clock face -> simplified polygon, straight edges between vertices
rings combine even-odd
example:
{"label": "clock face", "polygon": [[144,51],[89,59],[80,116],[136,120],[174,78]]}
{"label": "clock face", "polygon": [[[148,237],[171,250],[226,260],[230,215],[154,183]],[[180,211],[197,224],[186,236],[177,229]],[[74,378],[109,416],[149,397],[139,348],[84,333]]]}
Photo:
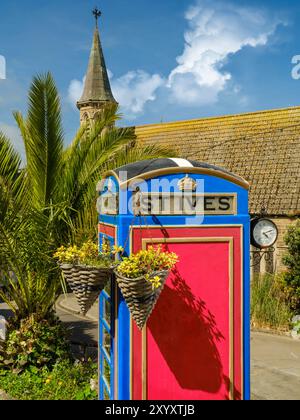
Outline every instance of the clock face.
{"label": "clock face", "polygon": [[261,248],[268,248],[274,245],[277,240],[278,234],[278,230],[276,226],[271,220],[265,219],[259,219],[254,225],[252,234],[254,243],[255,246]]}

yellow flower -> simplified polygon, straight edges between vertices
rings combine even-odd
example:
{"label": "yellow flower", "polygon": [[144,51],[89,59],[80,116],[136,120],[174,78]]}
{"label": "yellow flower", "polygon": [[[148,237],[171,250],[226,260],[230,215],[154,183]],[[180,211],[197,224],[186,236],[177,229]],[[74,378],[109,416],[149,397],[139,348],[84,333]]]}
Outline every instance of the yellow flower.
{"label": "yellow flower", "polygon": [[51,383],[51,378],[48,378],[45,382],[47,385]]}
{"label": "yellow flower", "polygon": [[102,246],[102,253],[105,255],[110,255],[111,251],[111,249],[110,244],[106,243],[103,243]]}
{"label": "yellow flower", "polygon": [[154,278],[150,279],[150,280],[152,284],[152,286],[154,290],[159,288],[161,285],[161,281],[159,276],[155,276]]}
{"label": "yellow flower", "polygon": [[112,253],[115,254],[123,253],[124,249],[124,248],[120,246],[116,246],[114,245],[112,249]]}
{"label": "yellow flower", "polygon": [[178,261],[178,256],[174,253],[165,252],[160,244],[158,247],[151,246],[146,250],[142,250],[136,254],[132,254],[129,258],[124,258],[118,268],[118,272],[124,275],[129,278],[135,278],[143,276],[152,283],[154,288],[159,288],[161,285],[160,279],[156,276],[154,279],[150,279],[151,274],[154,272],[163,271],[167,271],[171,270]]}

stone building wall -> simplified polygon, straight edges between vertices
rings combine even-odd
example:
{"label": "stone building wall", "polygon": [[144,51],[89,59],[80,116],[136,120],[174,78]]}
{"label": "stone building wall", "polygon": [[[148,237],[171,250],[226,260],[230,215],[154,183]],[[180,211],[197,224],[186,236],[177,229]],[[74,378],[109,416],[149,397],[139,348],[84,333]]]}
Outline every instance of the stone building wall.
{"label": "stone building wall", "polygon": [[[274,218],[270,219],[277,225],[279,233],[277,242],[275,245],[275,254],[268,254],[267,258],[263,258],[260,263],[255,264],[255,256],[254,257],[251,262],[252,268],[252,275],[256,273],[267,273],[265,272],[274,273],[278,273],[283,271],[286,269],[282,261],[282,259],[287,250],[284,240],[284,238],[288,230],[288,227],[297,222],[297,218],[279,217]],[[252,256],[256,254],[253,254],[255,250],[252,246],[251,251],[252,251]],[[256,262],[259,260],[258,256]]]}

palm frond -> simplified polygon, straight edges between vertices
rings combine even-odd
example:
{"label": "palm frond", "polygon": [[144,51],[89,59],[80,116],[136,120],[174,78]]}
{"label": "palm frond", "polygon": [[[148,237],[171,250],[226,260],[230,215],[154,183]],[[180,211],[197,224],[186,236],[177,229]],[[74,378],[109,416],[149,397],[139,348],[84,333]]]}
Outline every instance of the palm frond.
{"label": "palm frond", "polygon": [[104,173],[122,166],[135,162],[143,160],[160,158],[165,157],[176,157],[176,153],[173,151],[167,148],[155,146],[136,146],[130,142],[125,142],[125,146],[118,147],[104,159],[99,159],[93,170],[91,164],[89,176],[86,177],[85,182],[81,184],[81,190],[77,192],[82,194],[78,194],[77,213],[74,215],[76,228],[76,232],[80,232],[82,237],[95,237],[95,231],[97,216],[96,205],[97,195],[95,189],[96,184]]}
{"label": "palm frond", "polygon": [[62,161],[63,143],[63,133],[61,121],[61,111],[59,95],[54,80],[49,73],[45,75],[35,77],[31,86],[29,93],[29,107],[27,119],[25,119],[18,113],[14,114],[19,127],[24,141],[27,161],[27,174],[32,192],[32,203],[37,208],[43,208],[47,206],[53,198],[57,190],[60,181],[57,176],[60,171]]}
{"label": "palm frond", "polygon": [[57,296],[58,284],[49,282],[47,278],[31,272],[30,268],[25,268],[21,274],[16,274],[11,271],[5,271],[4,276],[6,289],[6,293],[0,291],[0,298],[8,305],[15,315],[16,320],[21,320],[26,318],[33,314],[37,314],[41,319],[45,319],[53,307]]}
{"label": "palm frond", "polygon": [[14,114],[24,142],[26,155],[26,167],[20,171],[21,160],[6,137],[0,133],[0,272],[5,274],[8,296],[0,295],[7,303],[11,305],[17,316],[25,317],[32,313],[47,313],[54,303],[60,282],[58,268],[53,258],[53,253],[59,245],[97,237],[96,185],[106,171],[137,161],[177,155],[174,151],[158,146],[144,146],[137,144],[134,128],[119,128],[114,125],[121,117],[117,104],[105,107],[93,124],[82,126],[70,146],[63,150],[63,136],[60,101],[54,81],[50,74],[34,77],[29,93],[29,105],[28,114],[25,118],[19,113]]}
{"label": "palm frond", "polygon": [[10,182],[14,181],[17,176],[20,169],[21,163],[21,158],[19,154],[15,150],[12,145],[10,141],[4,134],[0,132],[0,176],[4,178]]}
{"label": "palm frond", "polygon": [[1,266],[13,256],[10,255],[12,243],[16,239],[16,234],[24,224],[22,218],[26,212],[29,201],[26,191],[26,179],[24,175],[24,171],[20,170],[21,160],[20,156],[14,149],[11,143],[4,135],[0,133],[0,260]]}

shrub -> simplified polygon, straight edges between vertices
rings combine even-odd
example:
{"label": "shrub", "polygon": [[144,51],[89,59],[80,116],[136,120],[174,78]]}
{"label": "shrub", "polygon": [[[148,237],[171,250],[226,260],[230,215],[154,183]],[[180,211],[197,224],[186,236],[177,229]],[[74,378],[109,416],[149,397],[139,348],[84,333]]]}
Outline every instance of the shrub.
{"label": "shrub", "polygon": [[284,284],[286,293],[289,298],[290,304],[293,310],[298,311],[300,310],[300,221],[298,221],[295,226],[291,226],[288,230],[285,240],[288,250],[287,254],[284,256],[283,261],[286,266],[287,266],[288,270],[284,275]]}
{"label": "shrub", "polygon": [[21,374],[17,374],[10,371],[0,370],[0,388],[4,390],[11,397],[20,400],[97,400],[97,392],[91,389],[91,380],[97,378],[97,366],[92,363],[73,363],[69,361],[62,361],[54,365],[53,370],[45,366],[42,368],[30,367],[25,370]]}
{"label": "shrub", "polygon": [[66,330],[60,322],[54,319],[50,324],[50,320],[39,320],[36,316],[32,316],[21,322],[21,328],[9,332],[7,340],[0,346],[0,368],[14,371],[20,373],[28,367],[43,367],[52,368],[57,361],[70,359],[70,351]]}
{"label": "shrub", "polygon": [[251,299],[251,322],[254,327],[263,328],[271,328],[284,330],[288,330],[289,328],[292,316],[292,312],[286,302],[286,298],[282,289],[280,276],[276,276],[269,274],[261,276],[255,276],[252,282]]}
{"label": "shrub", "polygon": [[293,332],[295,332],[297,336],[300,335],[300,321],[299,319],[297,320],[293,320],[292,324],[293,330]]}
{"label": "shrub", "polygon": [[[51,318],[53,312],[53,308],[56,300],[59,288],[58,285],[58,281],[51,281],[50,274],[46,274],[41,272],[32,272],[28,266],[24,267],[25,266],[17,264],[11,266],[11,269],[7,271],[3,271],[0,275],[0,281],[4,287],[0,292],[0,297],[10,308],[13,311],[16,325],[18,328],[22,320],[27,318],[33,314],[41,319]],[[39,260],[42,266],[44,264]]]}

